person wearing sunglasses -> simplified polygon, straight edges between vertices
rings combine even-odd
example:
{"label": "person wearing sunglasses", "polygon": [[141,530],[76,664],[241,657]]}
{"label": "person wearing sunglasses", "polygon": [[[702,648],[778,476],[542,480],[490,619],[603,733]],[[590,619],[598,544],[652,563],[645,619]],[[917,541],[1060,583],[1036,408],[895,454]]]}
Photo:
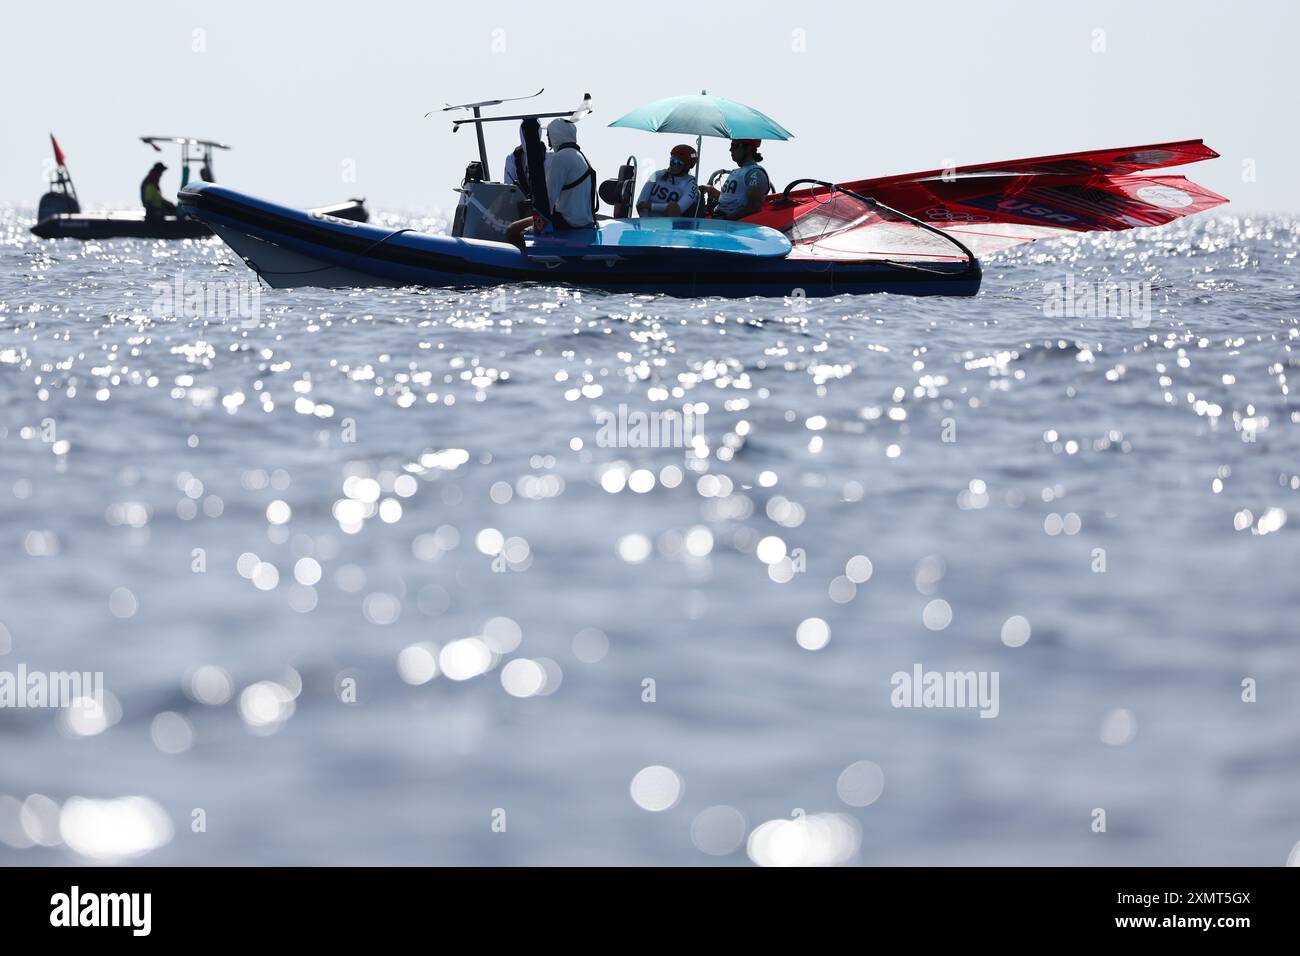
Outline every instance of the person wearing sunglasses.
{"label": "person wearing sunglasses", "polygon": [[638,214],[642,217],[694,217],[701,199],[696,179],[691,173],[697,162],[697,153],[695,148],[689,145],[678,145],[671,150],[668,166],[655,172],[642,188],[636,206]]}

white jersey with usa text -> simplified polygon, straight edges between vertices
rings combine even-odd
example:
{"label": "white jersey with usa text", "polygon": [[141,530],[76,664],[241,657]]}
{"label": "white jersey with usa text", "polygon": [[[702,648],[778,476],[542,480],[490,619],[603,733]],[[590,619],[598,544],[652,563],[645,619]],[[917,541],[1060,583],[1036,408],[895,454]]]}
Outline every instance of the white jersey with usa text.
{"label": "white jersey with usa text", "polygon": [[699,194],[698,186],[695,177],[690,175],[674,175],[667,169],[662,169],[655,172],[652,178],[644,184],[637,200],[637,205],[650,204],[661,204],[676,203],[682,212],[689,212],[696,204]]}
{"label": "white jersey with usa text", "polygon": [[745,208],[748,190],[753,187],[762,189],[762,195],[766,197],[769,187],[769,180],[764,168],[752,162],[730,172],[720,190],[718,209],[730,216]]}

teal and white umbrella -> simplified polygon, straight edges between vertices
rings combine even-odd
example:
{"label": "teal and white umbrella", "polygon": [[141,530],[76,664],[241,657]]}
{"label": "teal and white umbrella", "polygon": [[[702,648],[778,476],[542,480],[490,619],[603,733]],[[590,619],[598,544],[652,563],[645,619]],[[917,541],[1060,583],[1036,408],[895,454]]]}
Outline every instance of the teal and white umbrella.
{"label": "teal and white umbrella", "polygon": [[671,97],[655,101],[638,108],[609,124],[613,127],[623,127],[655,132],[684,134],[696,136],[697,161],[702,161],[702,138],[706,136],[733,139],[788,140],[794,138],[791,133],[774,120],[752,107],[702,91],[701,94]]}
{"label": "teal and white umbrella", "polygon": [[774,120],[753,108],[725,98],[702,93],[698,95],[677,96],[659,100],[638,108],[609,124],[613,127],[624,127],[648,131],[736,139],[783,140],[793,139],[792,134]]}

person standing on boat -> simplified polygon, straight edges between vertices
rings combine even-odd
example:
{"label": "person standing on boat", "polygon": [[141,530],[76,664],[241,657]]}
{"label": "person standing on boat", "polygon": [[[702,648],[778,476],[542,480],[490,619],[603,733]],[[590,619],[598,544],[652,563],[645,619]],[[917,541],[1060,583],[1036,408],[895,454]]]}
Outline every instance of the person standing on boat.
{"label": "person standing on boat", "polygon": [[545,214],[538,209],[532,217],[515,221],[507,228],[507,241],[524,248],[523,234],[529,227],[539,230],[538,216],[549,222],[553,230],[589,228],[595,225],[596,199],[596,172],[578,147],[575,124],[567,119],[559,118],[551,121],[546,130],[551,152],[546,156],[544,180],[549,209]]}
{"label": "person standing on boat", "polygon": [[693,146],[683,144],[674,147],[671,151],[668,167],[655,172],[652,178],[645,183],[636,204],[637,213],[642,217],[695,217],[700,200],[700,192],[695,178],[690,172],[697,164],[697,151]]}
{"label": "person standing on boat", "polygon": [[140,188],[141,201],[145,210],[146,220],[176,214],[176,206],[164,198],[161,191],[161,175],[168,168],[161,162],[156,162],[142,182]]}
{"label": "person standing on boat", "polygon": [[714,218],[738,220],[757,212],[763,207],[770,189],[770,181],[766,172],[760,164],[763,157],[758,151],[761,141],[757,139],[736,139],[731,142],[730,155],[738,167],[729,173],[721,188],[705,185],[700,188],[715,205],[712,214]]}

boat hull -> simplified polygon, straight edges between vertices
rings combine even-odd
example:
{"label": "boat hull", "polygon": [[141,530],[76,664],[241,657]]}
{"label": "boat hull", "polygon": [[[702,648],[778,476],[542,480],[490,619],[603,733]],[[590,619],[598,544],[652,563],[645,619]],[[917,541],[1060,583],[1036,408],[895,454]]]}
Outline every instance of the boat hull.
{"label": "boat hull", "polygon": [[217,185],[203,183],[189,185],[178,195],[182,211],[210,225],[272,288],[401,285],[444,287],[479,287],[521,282],[568,285],[599,290],[658,293],[684,297],[705,295],[810,297],[854,293],[892,292],[910,295],[975,295],[981,282],[978,268],[946,261],[901,264],[883,260],[768,259],[733,256],[721,257],[688,253],[623,257],[613,254],[567,258],[559,256],[533,257],[505,243],[384,229],[280,206]]}
{"label": "boat hull", "polygon": [[125,212],[58,214],[42,219],[31,229],[32,233],[42,238],[73,238],[89,240],[94,239],[120,238],[181,239],[206,237],[213,233],[201,222],[184,217],[170,216],[147,219],[142,212]]}
{"label": "boat hull", "polygon": [[[73,238],[87,240],[115,238],[176,239],[203,238],[213,234],[212,229],[200,220],[182,215],[147,218],[141,210],[54,214],[41,219],[31,228],[31,232],[41,238]],[[321,208],[315,211],[352,221],[367,222],[369,217],[363,199],[354,199]]]}

